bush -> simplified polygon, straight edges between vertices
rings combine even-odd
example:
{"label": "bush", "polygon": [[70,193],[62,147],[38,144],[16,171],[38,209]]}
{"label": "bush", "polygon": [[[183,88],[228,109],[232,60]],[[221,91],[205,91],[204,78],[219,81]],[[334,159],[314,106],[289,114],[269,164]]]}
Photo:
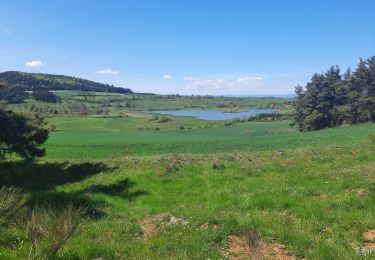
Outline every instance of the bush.
{"label": "bush", "polygon": [[169,117],[163,116],[156,122],[161,123],[165,123],[173,120]]}

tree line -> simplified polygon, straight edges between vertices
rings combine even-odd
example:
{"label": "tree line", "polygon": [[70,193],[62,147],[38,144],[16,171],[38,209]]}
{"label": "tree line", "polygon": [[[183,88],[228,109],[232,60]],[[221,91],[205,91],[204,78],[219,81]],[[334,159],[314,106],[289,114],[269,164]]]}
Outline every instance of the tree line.
{"label": "tree line", "polygon": [[334,127],[346,124],[355,124],[369,122],[375,122],[375,55],[367,59],[360,59],[356,69],[353,72],[349,67],[342,75],[338,66],[333,66],[325,72],[319,73],[315,73],[305,87],[298,85],[295,89],[297,96],[294,101],[295,112],[295,121],[300,131],[312,131],[330,127]]}
{"label": "tree line", "polygon": [[16,104],[23,103],[25,99],[30,98],[30,97],[38,101],[53,103],[61,102],[61,98],[48,90],[38,89],[33,90],[31,94],[30,94],[23,89],[19,87],[12,88],[8,88],[0,84],[0,100],[6,101],[7,103],[12,104]]}
{"label": "tree line", "polygon": [[14,71],[9,71],[7,72],[0,73],[0,82],[4,85],[9,88],[20,88],[28,91],[39,90],[71,90],[90,91],[97,92],[120,93],[133,93],[129,88],[114,87],[116,86],[96,82],[80,78],[62,75],[58,75],[38,73],[30,73]]}

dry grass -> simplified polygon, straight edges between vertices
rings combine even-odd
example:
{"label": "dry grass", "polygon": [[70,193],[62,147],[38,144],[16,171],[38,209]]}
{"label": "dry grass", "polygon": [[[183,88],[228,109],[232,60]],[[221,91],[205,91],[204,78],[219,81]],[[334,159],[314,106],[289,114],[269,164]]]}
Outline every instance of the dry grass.
{"label": "dry grass", "polygon": [[2,187],[0,190],[0,226],[7,225],[8,225],[14,222],[14,218],[18,213],[20,210],[24,205],[25,201],[20,189],[13,187]]}
{"label": "dry grass", "polygon": [[26,238],[31,243],[28,259],[43,259],[50,258],[56,255],[60,248],[62,248],[67,241],[72,237],[84,215],[85,211],[83,208],[72,206],[74,204],[70,203],[62,208],[46,208],[36,207],[29,211],[25,211],[19,222],[19,227],[25,231]]}

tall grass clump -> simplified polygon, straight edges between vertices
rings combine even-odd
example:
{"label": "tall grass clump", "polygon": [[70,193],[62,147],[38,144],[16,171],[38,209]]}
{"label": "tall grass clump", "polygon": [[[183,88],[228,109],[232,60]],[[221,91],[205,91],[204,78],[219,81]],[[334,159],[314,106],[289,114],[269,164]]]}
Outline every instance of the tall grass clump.
{"label": "tall grass clump", "polygon": [[30,243],[28,259],[48,259],[55,258],[58,252],[74,234],[80,222],[83,218],[85,211],[82,207],[75,207],[71,202],[62,208],[45,208],[37,206],[30,210],[26,210],[20,218],[18,223],[20,228],[25,232],[25,237]]}
{"label": "tall grass clump", "polygon": [[20,212],[23,207],[24,207],[25,201],[23,194],[22,194],[20,189],[13,187],[2,187],[0,190],[0,227],[3,226],[8,225],[13,223],[16,217]]}
{"label": "tall grass clump", "polygon": [[170,155],[166,156],[160,160],[161,163],[164,169],[164,171],[162,175],[174,173],[178,171],[183,167],[181,159],[175,154]]}

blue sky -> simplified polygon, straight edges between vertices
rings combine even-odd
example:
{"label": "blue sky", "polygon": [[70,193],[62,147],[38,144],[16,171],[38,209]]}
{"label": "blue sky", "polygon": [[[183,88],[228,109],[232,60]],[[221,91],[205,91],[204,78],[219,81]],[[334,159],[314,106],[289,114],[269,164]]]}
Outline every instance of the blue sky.
{"label": "blue sky", "polygon": [[271,95],[293,94],[294,85],[306,83],[313,73],[325,70],[331,65],[339,64],[344,70],[347,66],[355,67],[359,57],[375,56],[375,0],[280,1],[198,0],[127,0],[119,1],[71,0],[37,1],[0,0],[0,71],[13,70],[71,75],[131,88],[140,92],[192,94]]}

